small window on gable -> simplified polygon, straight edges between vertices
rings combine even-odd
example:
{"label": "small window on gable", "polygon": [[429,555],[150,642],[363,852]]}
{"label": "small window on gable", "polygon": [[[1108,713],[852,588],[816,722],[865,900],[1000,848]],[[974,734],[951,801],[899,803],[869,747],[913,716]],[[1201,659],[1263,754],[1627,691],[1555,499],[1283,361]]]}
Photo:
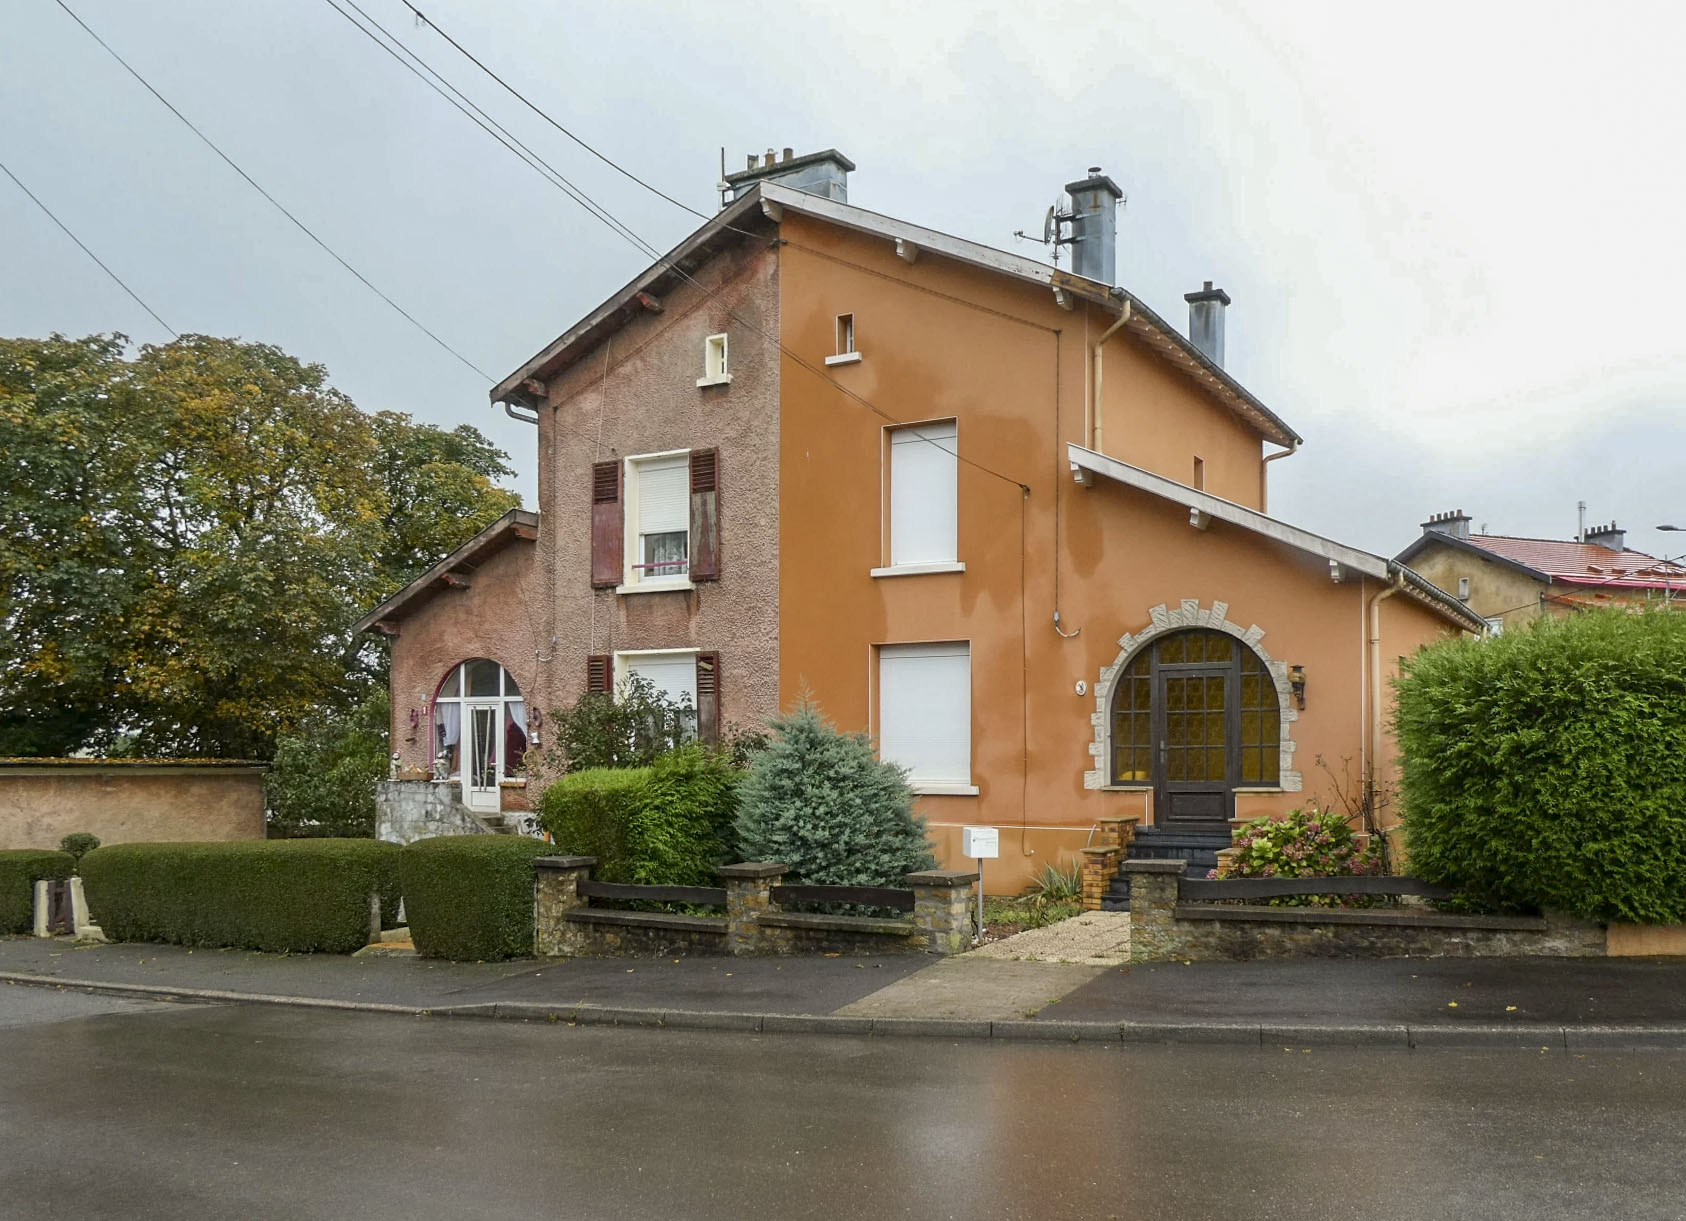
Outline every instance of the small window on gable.
{"label": "small window on gable", "polygon": [[1459,577],[1458,582],[1457,595],[1460,600],[1467,600],[1470,595],[1470,579],[1467,577]]}
{"label": "small window on gable", "polygon": [[1196,455],[1193,460],[1193,489],[1202,490],[1204,486],[1204,460]]}
{"label": "small window on gable", "polygon": [[856,347],[855,324],[854,314],[837,314],[835,338],[836,345],[835,354],[826,357],[825,361],[826,365],[837,365],[857,362],[862,358]]}
{"label": "small window on gable", "polygon": [[725,384],[731,381],[728,359],[728,336],[724,333],[707,336],[705,343],[705,375],[697,381],[697,386],[707,386]]}

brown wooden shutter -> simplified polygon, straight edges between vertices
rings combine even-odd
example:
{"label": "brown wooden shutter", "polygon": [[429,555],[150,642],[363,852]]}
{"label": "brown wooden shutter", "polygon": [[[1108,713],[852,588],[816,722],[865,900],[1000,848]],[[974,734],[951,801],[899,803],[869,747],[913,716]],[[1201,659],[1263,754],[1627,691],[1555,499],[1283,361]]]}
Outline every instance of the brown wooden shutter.
{"label": "brown wooden shutter", "polygon": [[586,690],[588,694],[612,694],[613,678],[613,658],[608,655],[592,655],[587,658],[586,677]]}
{"label": "brown wooden shutter", "polygon": [[597,588],[619,586],[624,576],[624,544],[623,502],[621,492],[621,464],[618,460],[593,464],[591,523],[592,587]]}
{"label": "brown wooden shutter", "polygon": [[704,742],[717,743],[720,735],[720,678],[719,655],[715,652],[701,652],[697,658],[696,680],[698,735]]}
{"label": "brown wooden shutter", "polygon": [[690,451],[690,546],[689,575],[692,580],[716,580],[719,574],[718,449],[712,449]]}

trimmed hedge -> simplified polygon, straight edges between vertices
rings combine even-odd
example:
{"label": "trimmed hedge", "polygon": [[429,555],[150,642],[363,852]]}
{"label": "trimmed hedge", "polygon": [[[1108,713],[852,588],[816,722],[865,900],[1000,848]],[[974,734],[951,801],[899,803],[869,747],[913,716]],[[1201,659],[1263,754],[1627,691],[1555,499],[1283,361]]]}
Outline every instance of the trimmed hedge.
{"label": "trimmed hedge", "polygon": [[1552,909],[1591,920],[1662,924],[1686,922],[1686,613],[1603,611],[1536,622],[1530,629],[1483,641],[1448,642],[1415,655],[1396,682],[1396,726],[1403,753],[1403,787],[1409,872],[1459,890],[1476,904],[1504,909]]}
{"label": "trimmed hedge", "polygon": [[0,850],[0,934],[27,933],[32,927],[34,883],[39,880],[62,880],[72,876],[76,860],[68,853],[55,850],[29,849]]}
{"label": "trimmed hedge", "polygon": [[102,847],[87,854],[80,864],[91,915],[108,938],[117,941],[150,941],[295,952],[351,952],[369,943],[369,894],[381,893],[383,913],[397,907],[399,846],[367,839],[311,839],[222,842],[134,843]]}
{"label": "trimmed hedge", "polygon": [[593,877],[603,881],[669,885],[716,885],[716,869],[732,852],[741,774],[725,754],[692,742],[660,755],[650,767],[631,769],[588,769],[566,775],[547,788],[541,803],[543,825],[555,840],[554,853],[596,857]]}
{"label": "trimmed hedge", "polygon": [[534,943],[534,857],[558,853],[554,846],[525,836],[503,835],[439,836],[414,842],[401,850],[399,864],[407,920],[416,949],[421,955],[463,961],[487,961],[532,955]]}

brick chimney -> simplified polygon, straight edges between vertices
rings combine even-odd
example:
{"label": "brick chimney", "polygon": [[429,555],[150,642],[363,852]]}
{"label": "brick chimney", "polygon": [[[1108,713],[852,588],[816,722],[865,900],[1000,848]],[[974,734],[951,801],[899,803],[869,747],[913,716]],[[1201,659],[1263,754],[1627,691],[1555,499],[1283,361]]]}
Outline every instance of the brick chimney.
{"label": "brick chimney", "polygon": [[1585,542],[1617,551],[1625,550],[1625,532],[1613,521],[1607,525],[1588,528],[1585,537]]}
{"label": "brick chimney", "polygon": [[1460,539],[1469,539],[1471,518],[1460,509],[1433,515],[1420,525],[1425,535],[1440,534]]}

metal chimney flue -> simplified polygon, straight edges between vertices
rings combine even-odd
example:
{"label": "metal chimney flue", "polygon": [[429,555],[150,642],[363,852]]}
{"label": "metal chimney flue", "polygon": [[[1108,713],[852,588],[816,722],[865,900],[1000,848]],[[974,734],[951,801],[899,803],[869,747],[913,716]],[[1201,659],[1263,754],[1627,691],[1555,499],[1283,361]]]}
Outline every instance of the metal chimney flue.
{"label": "metal chimney flue", "polygon": [[1116,243],[1117,209],[1124,196],[1117,184],[1097,166],[1089,168],[1087,178],[1066,184],[1065,190],[1072,200],[1071,225],[1072,269],[1075,274],[1111,286],[1116,283]]}
{"label": "metal chimney flue", "polygon": [[1224,366],[1225,326],[1225,311],[1231,302],[1225,290],[1213,288],[1213,281],[1207,280],[1201,290],[1184,295],[1189,305],[1189,338],[1197,348],[1219,367]]}

